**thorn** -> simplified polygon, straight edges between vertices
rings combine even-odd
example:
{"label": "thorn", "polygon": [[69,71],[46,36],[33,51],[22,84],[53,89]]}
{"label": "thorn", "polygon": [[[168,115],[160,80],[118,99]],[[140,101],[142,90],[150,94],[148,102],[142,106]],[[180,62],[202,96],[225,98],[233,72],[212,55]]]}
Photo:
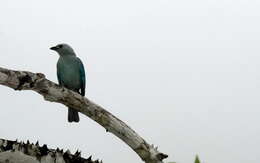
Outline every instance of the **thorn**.
{"label": "thorn", "polygon": [[92,156],[89,156],[89,158],[87,158],[87,161],[91,161],[92,160]]}
{"label": "thorn", "polygon": [[68,150],[64,153],[68,154],[71,154],[70,150]]}
{"label": "thorn", "polygon": [[166,154],[160,153],[155,156],[161,161],[169,156]]}
{"label": "thorn", "polygon": [[74,155],[76,156],[74,157],[81,157],[81,152],[77,150]]}
{"label": "thorn", "polygon": [[42,156],[49,154],[48,153],[48,148],[46,144],[45,144],[41,147],[40,148],[40,152]]}
{"label": "thorn", "polygon": [[78,157],[81,157],[81,152],[78,152]]}

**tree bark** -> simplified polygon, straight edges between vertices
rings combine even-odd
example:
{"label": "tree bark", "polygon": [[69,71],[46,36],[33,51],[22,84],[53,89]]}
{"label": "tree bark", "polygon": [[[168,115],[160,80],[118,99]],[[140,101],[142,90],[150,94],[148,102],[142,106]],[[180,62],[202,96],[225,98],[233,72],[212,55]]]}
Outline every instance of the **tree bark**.
{"label": "tree bark", "polygon": [[53,82],[45,78],[45,75],[40,73],[34,73],[26,71],[16,71],[3,68],[0,67],[0,84],[12,88],[16,90],[32,90],[42,95],[47,101],[60,103],[72,108],[74,108],[78,111],[92,119],[105,128],[107,132],[111,132],[131,147],[139,156],[144,162],[149,163],[163,163],[163,159],[167,158],[167,155],[158,151],[157,148],[149,144],[132,129],[129,126],[106,110],[88,99],[70,90],[60,86]]}

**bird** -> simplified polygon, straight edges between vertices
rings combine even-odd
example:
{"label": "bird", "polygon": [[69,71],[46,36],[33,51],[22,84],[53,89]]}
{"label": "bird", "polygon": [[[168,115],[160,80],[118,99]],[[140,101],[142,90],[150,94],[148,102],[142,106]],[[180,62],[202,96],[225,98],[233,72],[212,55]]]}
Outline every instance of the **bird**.
{"label": "bird", "polygon": [[[84,66],[81,60],[77,57],[75,52],[74,51],[71,46],[65,43],[63,43],[52,47],[49,49],[55,51],[59,54],[59,58],[57,64],[57,76],[59,84],[59,85],[78,93],[83,96],[85,96],[86,79]],[[79,116],[78,111],[70,107],[68,107],[68,122],[79,122]]]}

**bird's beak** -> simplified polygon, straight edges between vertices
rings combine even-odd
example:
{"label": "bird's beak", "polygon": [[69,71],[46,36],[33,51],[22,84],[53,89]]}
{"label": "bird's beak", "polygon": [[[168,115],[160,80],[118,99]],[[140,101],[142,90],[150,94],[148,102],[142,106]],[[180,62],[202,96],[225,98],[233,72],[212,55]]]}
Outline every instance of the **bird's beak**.
{"label": "bird's beak", "polygon": [[50,50],[52,50],[56,51],[58,49],[57,46],[53,46],[55,47],[51,47]]}

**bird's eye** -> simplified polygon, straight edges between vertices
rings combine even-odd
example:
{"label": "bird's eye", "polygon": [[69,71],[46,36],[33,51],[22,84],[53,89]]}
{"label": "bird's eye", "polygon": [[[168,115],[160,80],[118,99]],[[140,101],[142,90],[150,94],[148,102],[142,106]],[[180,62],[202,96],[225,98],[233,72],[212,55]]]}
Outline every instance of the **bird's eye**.
{"label": "bird's eye", "polygon": [[59,49],[63,47],[63,45],[59,45],[58,47]]}

